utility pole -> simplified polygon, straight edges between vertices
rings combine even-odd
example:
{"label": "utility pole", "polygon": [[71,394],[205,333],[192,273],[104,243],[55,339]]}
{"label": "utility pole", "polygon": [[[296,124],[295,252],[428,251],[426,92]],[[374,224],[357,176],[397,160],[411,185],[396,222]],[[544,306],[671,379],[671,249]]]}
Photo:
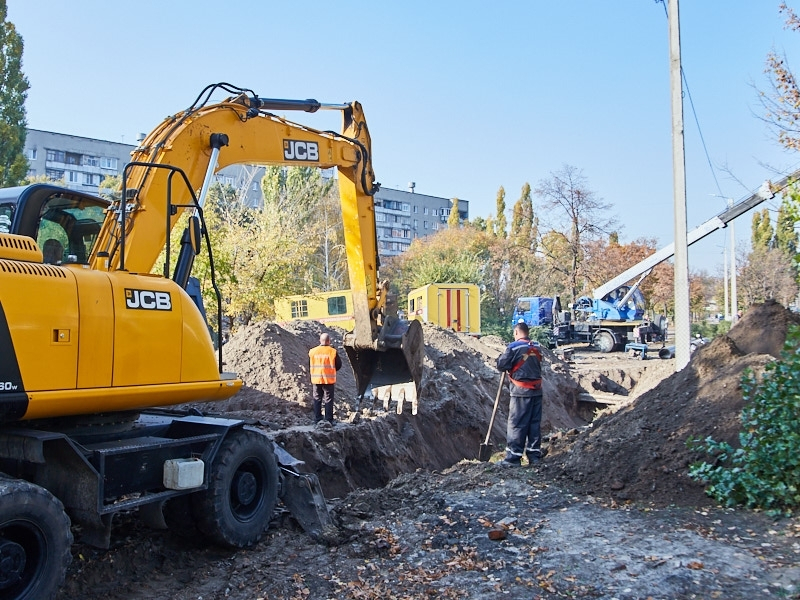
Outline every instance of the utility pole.
{"label": "utility pole", "polygon": [[686,190],[684,133],[681,70],[680,35],[678,0],[669,0],[668,6],[672,124],[674,225],[674,252],[675,356],[675,371],[680,371],[688,364],[690,356],[690,312],[688,270],[688,250],[686,216]]}
{"label": "utility pole", "polygon": [[728,268],[727,249],[723,246],[724,274],[724,314],[725,320],[731,320],[730,306],[729,301],[728,274]]}
{"label": "utility pole", "polygon": [[[730,224],[731,267],[731,323],[734,324],[738,321],[738,309],[737,286],[736,264],[735,247],[735,233],[733,220]],[[729,198],[728,203],[729,207],[733,205],[733,200]]]}

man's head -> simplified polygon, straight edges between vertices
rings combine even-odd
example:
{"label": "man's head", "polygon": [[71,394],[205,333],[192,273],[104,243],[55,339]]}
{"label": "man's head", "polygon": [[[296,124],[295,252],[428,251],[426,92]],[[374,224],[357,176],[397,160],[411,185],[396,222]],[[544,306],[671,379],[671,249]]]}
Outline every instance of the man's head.
{"label": "man's head", "polygon": [[321,334],[320,335],[320,345],[324,345],[327,346],[331,344],[331,339],[329,334],[327,333],[323,333]]}
{"label": "man's head", "polygon": [[529,335],[529,329],[526,323],[522,322],[516,324],[513,331],[515,341],[516,340],[523,339],[527,339]]}

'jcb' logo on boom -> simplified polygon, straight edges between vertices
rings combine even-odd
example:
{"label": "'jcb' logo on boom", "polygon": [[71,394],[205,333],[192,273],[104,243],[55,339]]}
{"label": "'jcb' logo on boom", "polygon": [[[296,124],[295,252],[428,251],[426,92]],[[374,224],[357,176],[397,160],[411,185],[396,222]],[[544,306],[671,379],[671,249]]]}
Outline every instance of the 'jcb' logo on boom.
{"label": "'jcb' logo on boom", "polygon": [[126,307],[130,309],[158,310],[167,311],[171,311],[172,308],[170,292],[131,289],[125,288]]}
{"label": "'jcb' logo on boom", "polygon": [[318,144],[314,142],[294,140],[289,140],[285,139],[283,142],[284,156],[285,160],[311,161],[315,162],[319,160],[319,155]]}

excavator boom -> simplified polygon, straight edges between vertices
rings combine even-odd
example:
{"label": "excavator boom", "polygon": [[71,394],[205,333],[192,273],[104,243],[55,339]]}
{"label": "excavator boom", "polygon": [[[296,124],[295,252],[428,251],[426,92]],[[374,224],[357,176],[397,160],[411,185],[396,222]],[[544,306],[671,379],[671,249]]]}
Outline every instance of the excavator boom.
{"label": "excavator boom", "polygon": [[[356,376],[359,395],[369,391],[384,400],[410,401],[415,413],[423,366],[424,343],[419,323],[398,320],[386,311],[387,284],[378,280],[379,263],[373,197],[378,188],[372,166],[371,139],[361,105],[357,102],[326,105],[315,100],[289,100],[262,98],[242,93],[218,103],[195,106],[164,120],[135,150],[124,183],[125,202],[118,201],[110,208],[111,217],[105,220],[89,261],[91,266],[140,273],[150,272],[182,210],[169,214],[170,206],[192,206],[192,190],[200,190],[198,203],[201,207],[213,172],[233,164],[286,165],[337,169],[347,259],[354,307],[355,330],[345,337],[345,345]],[[342,114],[342,133],[320,131],[288,121],[274,111],[293,111],[339,110]],[[189,185],[176,185],[176,171]]]}

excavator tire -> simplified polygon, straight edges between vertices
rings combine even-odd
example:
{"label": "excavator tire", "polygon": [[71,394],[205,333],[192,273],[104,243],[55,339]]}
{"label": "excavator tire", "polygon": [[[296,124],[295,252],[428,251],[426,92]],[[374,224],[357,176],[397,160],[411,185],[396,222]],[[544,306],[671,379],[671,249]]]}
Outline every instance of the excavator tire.
{"label": "excavator tire", "polygon": [[62,503],[47,490],[24,480],[0,478],[0,598],[11,600],[49,600],[53,598],[64,581],[67,568],[72,558],[70,550],[73,539],[70,520],[64,510]]}
{"label": "excavator tire", "polygon": [[278,474],[277,465],[270,440],[258,432],[240,428],[230,432],[222,444],[210,468],[208,489],[192,495],[193,510],[199,530],[208,538],[219,545],[238,548],[247,547],[259,541],[268,527],[277,502],[278,490]]}

